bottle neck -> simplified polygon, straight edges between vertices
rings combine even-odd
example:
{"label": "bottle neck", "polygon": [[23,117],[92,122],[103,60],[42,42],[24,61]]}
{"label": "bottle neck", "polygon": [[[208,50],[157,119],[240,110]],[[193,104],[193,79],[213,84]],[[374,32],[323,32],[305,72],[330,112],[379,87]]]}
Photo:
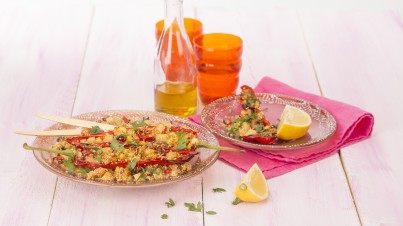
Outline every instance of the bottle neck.
{"label": "bottle neck", "polygon": [[183,1],[181,0],[165,0],[165,20],[164,25],[166,30],[175,20],[176,20],[180,27],[181,26],[182,28],[183,24]]}

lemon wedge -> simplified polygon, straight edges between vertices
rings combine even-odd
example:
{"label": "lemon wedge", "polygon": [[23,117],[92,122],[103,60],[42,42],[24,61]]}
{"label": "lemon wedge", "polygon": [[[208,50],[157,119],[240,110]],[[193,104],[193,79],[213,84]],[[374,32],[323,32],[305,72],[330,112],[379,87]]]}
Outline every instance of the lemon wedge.
{"label": "lemon wedge", "polygon": [[297,139],[302,137],[306,134],[310,127],[312,122],[311,117],[307,113],[300,109],[292,106],[286,105],[281,115],[280,120],[277,127],[277,138],[284,140],[290,140]]}
{"label": "lemon wedge", "polygon": [[249,169],[249,170],[245,176],[233,192],[238,199],[242,201],[249,202],[258,202],[267,199],[269,196],[269,192],[266,180],[261,170],[256,163]]}

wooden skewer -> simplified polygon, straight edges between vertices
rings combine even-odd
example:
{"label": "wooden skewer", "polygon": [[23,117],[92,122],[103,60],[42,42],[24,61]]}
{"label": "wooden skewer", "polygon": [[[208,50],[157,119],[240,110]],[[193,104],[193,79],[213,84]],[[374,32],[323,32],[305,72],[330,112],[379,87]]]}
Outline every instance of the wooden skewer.
{"label": "wooden skewer", "polygon": [[[103,130],[107,131],[114,130],[115,126],[107,124],[90,121],[83,120],[79,119],[67,118],[60,117],[43,114],[36,114],[36,116],[42,118],[66,124],[78,126],[83,127],[90,128],[94,126],[99,126]],[[73,135],[81,135],[81,128],[66,130],[60,130],[38,131],[15,131],[16,134],[34,136],[50,136]],[[231,148],[230,147],[214,146],[203,142],[199,142],[198,146],[218,150],[244,153],[245,151],[241,149]]]}
{"label": "wooden skewer", "polygon": [[16,134],[32,136],[50,136],[75,135],[80,135],[81,133],[81,128],[76,128],[78,129],[64,130],[58,130],[40,131],[15,131]]}
{"label": "wooden skewer", "polygon": [[44,114],[35,114],[35,116],[45,119],[53,121],[58,122],[65,124],[83,127],[88,128],[90,128],[94,126],[98,126],[103,130],[107,131],[112,130],[116,127],[115,126],[107,124],[90,121],[78,119],[70,118],[66,118],[57,116],[53,116]]}
{"label": "wooden skewer", "polygon": [[[34,115],[36,116],[45,119],[65,124],[77,126],[86,128],[90,128],[96,126],[100,127],[100,129],[107,131],[112,130],[116,127],[115,126],[107,124],[90,121],[78,119],[70,118],[66,118],[57,116],[53,116],[44,114],[38,114],[40,113]],[[16,134],[34,136],[50,136],[73,135],[80,135],[81,133],[81,128],[76,128],[78,129],[60,130],[38,131],[15,131]]]}

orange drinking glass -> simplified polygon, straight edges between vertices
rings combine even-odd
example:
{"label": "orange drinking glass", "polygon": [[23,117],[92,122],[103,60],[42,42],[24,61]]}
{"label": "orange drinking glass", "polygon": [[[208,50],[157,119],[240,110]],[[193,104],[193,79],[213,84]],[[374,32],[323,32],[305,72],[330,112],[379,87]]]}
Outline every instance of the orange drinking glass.
{"label": "orange drinking glass", "polygon": [[196,55],[196,63],[199,74],[197,81],[201,102],[205,105],[219,98],[227,96],[234,95],[239,82],[239,75],[242,65],[242,60],[243,42],[241,38],[233,34],[221,33],[210,33],[208,34],[200,35],[194,38],[193,43]]}
{"label": "orange drinking glass", "polygon": [[[189,37],[190,42],[193,43],[193,41],[194,37],[195,37],[202,34],[203,32],[203,28],[202,24],[199,20],[192,18],[184,18],[184,23],[185,29]],[[164,28],[164,20],[161,20],[156,23],[156,27],[155,32],[156,40],[158,41],[161,35]]]}

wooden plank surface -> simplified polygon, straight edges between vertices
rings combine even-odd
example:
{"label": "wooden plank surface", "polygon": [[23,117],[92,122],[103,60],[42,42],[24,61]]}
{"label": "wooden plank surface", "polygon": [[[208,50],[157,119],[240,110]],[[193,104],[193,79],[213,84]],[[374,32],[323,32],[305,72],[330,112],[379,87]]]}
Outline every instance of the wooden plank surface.
{"label": "wooden plank surface", "polygon": [[154,34],[155,22],[163,17],[163,6],[159,9],[144,7],[139,7],[134,4],[113,6],[109,5],[96,7],[84,65],[75,104],[74,114],[99,110],[116,109],[127,109],[154,110],[153,91],[153,60],[155,49],[155,38]]}
{"label": "wooden plank surface", "polygon": [[[244,64],[241,74],[241,84],[255,86],[262,77],[267,75],[308,92],[320,94],[319,84],[324,96],[353,104],[374,113],[377,122],[371,139],[342,150],[342,159],[337,155],[273,179],[268,180],[271,196],[269,200],[257,204],[245,203],[234,206],[230,203],[235,198],[232,192],[245,173],[219,161],[201,175],[180,183],[148,189],[117,189],[85,185],[56,177],[38,164],[31,153],[22,150],[22,142],[32,142],[34,138],[14,135],[13,130],[42,130],[51,123],[31,116],[37,112],[65,116],[107,109],[128,109],[153,110],[153,85],[154,23],[163,17],[163,6],[154,2],[152,6],[133,4],[101,4],[94,7],[88,4],[20,5],[0,7],[0,103],[6,110],[0,111],[1,135],[5,141],[1,159],[0,225],[245,225],[357,225],[401,225],[403,172],[401,164],[400,139],[402,123],[398,119],[403,112],[399,104],[403,98],[400,88],[403,70],[403,49],[402,14],[397,11],[372,12],[342,11],[299,11],[258,7],[219,7],[203,6],[187,9],[186,16],[195,16],[203,22],[205,32],[227,32],[237,34],[244,39]],[[182,203],[204,201],[204,211],[215,210],[217,215],[188,212]],[[176,203],[175,208],[167,208],[164,204],[171,197]],[[226,188],[226,193],[212,193],[214,187]],[[170,215],[167,220],[160,219],[163,213]],[[348,176],[348,184],[344,170]]]}
{"label": "wooden plank surface", "polygon": [[0,181],[1,185],[0,200],[0,225],[47,225],[57,177],[43,168],[35,159],[32,153],[22,149],[22,144],[26,142],[31,143],[34,138],[17,135],[12,132],[16,130],[35,130],[44,129],[50,122],[34,118],[32,114],[36,112],[44,112],[52,114],[70,115],[73,105],[81,68],[91,13],[91,7],[57,6],[41,6],[31,5],[15,6],[9,5],[0,7],[0,101],[2,108],[0,112],[2,145],[0,163],[1,172]]}
{"label": "wooden plank surface", "polygon": [[402,103],[403,95],[401,88],[403,71],[403,19],[398,12],[393,11],[373,12],[364,11],[360,12],[332,12],[304,11],[300,13],[301,19],[316,70],[325,95],[360,107],[373,113],[375,117],[375,127],[371,139],[342,150],[342,156],[360,217],[363,225],[402,225],[403,199],[403,168],[401,162],[403,155],[401,142],[403,122],[399,119],[403,113]]}
{"label": "wooden plank surface", "polygon": [[[248,225],[251,221],[255,225],[360,225],[339,158],[336,154],[325,160],[268,181],[272,196],[269,200],[256,204],[244,203],[232,207],[231,202],[235,197],[232,192],[245,173],[234,171],[230,166],[220,162],[215,164],[212,170],[207,171],[203,179],[203,197],[206,209],[211,209],[217,212],[221,217],[205,216],[206,225]],[[239,35],[244,39],[244,64],[241,73],[241,82],[253,86],[264,76],[271,76],[308,92],[319,93],[317,83],[310,58],[306,48],[302,31],[299,24],[296,12],[292,10],[247,9],[241,10],[205,8],[196,10],[198,17],[204,22],[205,32],[216,32],[221,30]],[[215,187],[222,187],[228,191],[224,194],[217,194],[210,191]]]}
{"label": "wooden plank surface", "polygon": [[[73,114],[106,109],[116,109],[116,106],[133,109],[133,101],[139,109],[153,110],[152,101],[147,103],[136,97],[152,95],[152,88],[151,71],[154,43],[153,35],[154,23],[158,18],[146,16],[151,14],[145,9],[136,11],[132,8],[107,8],[97,7],[95,13],[80,85]],[[110,195],[108,190],[86,187],[91,193],[101,193],[96,196],[81,197],[84,208],[73,208],[74,202],[66,204],[61,194],[70,193],[75,193],[84,188],[80,185],[68,186],[71,182],[60,180],[56,193],[50,222],[54,223],[66,218],[63,213],[70,210],[79,217],[72,222],[66,221],[74,224],[98,216],[97,222],[106,222],[122,224],[130,222],[142,222],[153,223],[166,208],[162,205],[154,205],[168,199],[167,192],[155,192],[156,203],[149,203],[139,197],[150,196],[149,192],[139,191],[137,195],[125,197],[125,193],[115,193],[114,197],[123,201],[118,203],[104,198]],[[233,197],[230,191],[240,180],[243,173],[219,162],[210,170],[206,172],[203,180],[199,177],[194,179],[198,182],[199,189],[196,185],[189,185],[187,181],[183,187],[197,187],[195,189],[179,191],[181,200],[202,200],[205,206],[205,210],[213,210],[219,213],[220,217],[204,215],[205,225],[228,222],[229,216],[240,215],[244,211],[259,212],[265,211],[270,212],[283,204],[283,199],[278,199],[278,204],[273,206],[273,201],[255,205],[245,204],[228,209]],[[335,172],[331,177],[337,177],[339,182],[334,192],[342,193],[344,198],[340,206],[335,206],[336,211],[330,207],[323,218],[314,219],[311,214],[304,214],[298,221],[307,223],[326,223],[330,217],[338,223],[337,219],[343,219],[343,222],[357,222],[355,211],[337,155],[331,161],[323,166],[332,169],[324,172]],[[327,186],[319,186],[319,192],[302,197],[290,196],[288,192],[280,193],[283,198],[301,204],[286,208],[284,215],[279,214],[282,220],[273,222],[286,225],[292,223],[296,223],[295,218],[281,217],[300,213],[306,203],[319,197],[329,201],[335,197],[321,190],[327,190]],[[206,10],[196,9],[197,16],[202,19],[205,31],[210,32],[214,30],[213,25],[218,26],[215,15],[223,15],[222,9],[207,8]],[[254,54],[251,50],[252,61],[245,58],[245,71],[241,78],[246,84],[255,85],[259,78],[253,78],[250,68],[254,68],[252,62],[264,63],[264,59],[259,58],[260,54]],[[315,87],[316,83],[305,49],[300,47],[296,41],[293,46],[298,50],[290,50],[306,56],[303,62],[304,67],[293,67],[298,72],[311,74],[311,87]],[[204,224],[201,220],[202,215],[186,214],[181,205],[180,210],[174,215],[179,221],[163,221],[167,224],[182,224],[196,217],[196,224]],[[240,15],[238,11],[229,10],[227,20],[221,24],[227,31],[243,36],[241,26],[231,23],[231,19]],[[288,20],[285,24],[297,30],[299,42],[303,43],[302,35],[299,30],[295,11],[284,15],[271,23],[280,23],[291,15],[291,24]],[[217,201],[215,194],[211,193],[211,188],[216,185],[217,178],[228,191],[226,195],[226,201]],[[155,218],[136,218],[124,217],[129,213],[120,206],[131,206],[141,215],[152,216],[143,212],[149,209],[153,209],[152,213]],[[128,21],[134,21],[140,17],[150,25],[131,29],[126,29],[129,25]],[[230,222],[234,225],[240,225],[250,220],[246,215]],[[127,82],[134,84],[143,84],[137,90],[122,89],[118,87],[127,87]],[[306,187],[300,185],[300,193],[293,194],[309,194],[310,184]],[[312,177],[311,172],[302,170],[300,174],[292,177]],[[280,36],[276,42],[268,42],[267,48],[273,48],[282,41]],[[99,214],[110,208],[117,209],[114,215]],[[289,184],[280,182],[279,190],[284,192]],[[94,209],[94,215],[80,215],[81,211],[87,213],[89,209]],[[262,218],[255,223],[263,225],[267,223],[267,218]],[[327,174],[319,174],[318,178],[325,177],[316,183],[329,178]],[[337,208],[346,208],[347,205],[348,211],[338,212]],[[203,201],[199,193],[203,182]],[[170,193],[177,194],[179,188],[175,187]],[[323,209],[323,203],[317,204],[318,211]],[[222,175],[222,168],[227,168],[228,174]],[[282,37],[288,37],[288,33],[283,29]],[[281,46],[277,46],[276,52],[284,51]],[[295,75],[291,73],[284,73],[292,79]],[[99,90],[113,90],[113,92],[95,92]],[[291,178],[292,184],[302,182]],[[281,71],[282,66],[277,64],[277,69]],[[98,202],[104,203],[101,208]],[[224,180],[219,178],[233,178]],[[92,101],[87,101],[90,96]],[[271,54],[273,60],[275,54]],[[148,51],[143,50],[148,47]]]}
{"label": "wooden plank surface", "polygon": [[[99,6],[95,10],[85,61],[73,112],[74,115],[87,112],[110,109],[154,110],[153,87],[153,60],[156,42],[154,34],[155,22],[163,17],[163,5],[160,10],[148,7],[140,7],[134,4],[130,5],[104,6]],[[188,212],[184,205],[184,201],[195,203],[202,200],[202,179],[200,175],[191,179],[173,185],[143,189],[115,189],[84,185],[61,179],[57,185],[52,211],[49,221],[51,225],[203,225],[203,213]],[[171,198],[176,202],[176,206],[168,209],[164,203]],[[161,219],[161,214],[168,214],[168,220]]]}

